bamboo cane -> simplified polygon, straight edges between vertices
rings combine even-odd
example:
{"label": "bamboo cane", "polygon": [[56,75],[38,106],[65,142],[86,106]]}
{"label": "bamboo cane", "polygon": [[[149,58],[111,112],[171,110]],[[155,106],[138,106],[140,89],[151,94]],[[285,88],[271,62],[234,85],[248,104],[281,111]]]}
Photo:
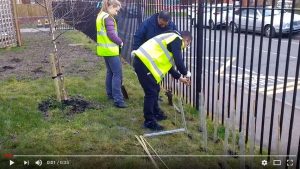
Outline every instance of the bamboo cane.
{"label": "bamboo cane", "polygon": [[155,167],[156,169],[160,169],[159,168],[157,164],[150,153],[145,143],[141,138],[136,135],[135,136],[136,138],[141,145],[148,156]]}
{"label": "bamboo cane", "polygon": [[142,136],[140,136],[140,139],[144,142],[142,143],[147,143],[144,145],[148,146],[147,145],[150,147],[157,157],[163,164],[167,169],[169,169],[169,168],[166,164],[158,154],[148,141]]}

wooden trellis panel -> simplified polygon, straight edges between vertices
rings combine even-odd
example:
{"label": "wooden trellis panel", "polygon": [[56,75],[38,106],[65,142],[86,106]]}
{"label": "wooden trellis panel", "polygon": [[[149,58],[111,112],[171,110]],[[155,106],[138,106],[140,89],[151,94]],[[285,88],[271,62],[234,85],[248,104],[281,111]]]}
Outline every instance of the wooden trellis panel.
{"label": "wooden trellis panel", "polygon": [[15,22],[13,12],[13,5],[11,0],[0,0],[0,48],[2,48],[12,46],[16,46],[17,44],[17,38],[16,33]]}

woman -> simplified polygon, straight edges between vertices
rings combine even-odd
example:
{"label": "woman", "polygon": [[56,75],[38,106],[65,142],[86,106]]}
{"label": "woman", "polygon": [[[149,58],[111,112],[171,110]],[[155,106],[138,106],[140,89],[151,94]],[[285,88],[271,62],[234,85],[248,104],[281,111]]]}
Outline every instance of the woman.
{"label": "woman", "polygon": [[121,90],[122,72],[122,68],[121,61],[119,55],[119,47],[123,47],[123,42],[117,34],[117,26],[116,22],[114,18],[118,13],[121,7],[121,3],[117,0],[104,0],[102,6],[101,10],[97,17],[96,23],[97,35],[97,55],[103,57],[105,61],[107,70],[106,79],[106,91],[108,98],[113,100],[116,107],[121,108],[126,108],[127,106],[124,101],[124,99]]}

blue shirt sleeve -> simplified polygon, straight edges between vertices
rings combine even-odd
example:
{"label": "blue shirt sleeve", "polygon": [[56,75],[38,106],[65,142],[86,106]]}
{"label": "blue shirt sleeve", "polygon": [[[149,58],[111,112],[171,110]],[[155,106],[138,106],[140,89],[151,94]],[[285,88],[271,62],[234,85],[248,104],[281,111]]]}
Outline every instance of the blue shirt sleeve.
{"label": "blue shirt sleeve", "polygon": [[[177,69],[182,75],[186,75],[187,74],[187,70],[184,64],[184,62],[182,58],[181,48],[182,42],[183,41],[178,38],[177,37],[174,41],[169,44],[168,45],[167,47],[170,52],[173,53],[173,56],[175,64]],[[175,79],[178,79],[180,76],[180,74],[172,67],[169,72]]]}
{"label": "blue shirt sleeve", "polygon": [[171,22],[171,30],[173,30],[178,31],[177,27],[174,22]]}
{"label": "blue shirt sleeve", "polygon": [[169,71],[168,73],[170,73],[173,78],[178,79],[180,78],[181,74],[179,73],[177,73],[179,72],[175,70],[173,66]]}
{"label": "blue shirt sleeve", "polygon": [[145,22],[143,23],[142,24],[135,33],[134,36],[134,40],[132,49],[135,50],[136,50],[144,43],[146,36],[145,38],[147,29],[146,25],[148,24]]}

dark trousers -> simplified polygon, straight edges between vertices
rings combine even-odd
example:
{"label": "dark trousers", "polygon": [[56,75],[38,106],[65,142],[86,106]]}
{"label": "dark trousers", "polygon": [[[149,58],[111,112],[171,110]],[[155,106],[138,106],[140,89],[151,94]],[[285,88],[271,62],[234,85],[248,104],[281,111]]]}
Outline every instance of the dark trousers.
{"label": "dark trousers", "polygon": [[155,120],[154,116],[159,113],[160,109],[159,110],[158,100],[160,89],[160,85],[158,84],[153,76],[148,69],[139,58],[135,57],[134,59],[133,66],[138,77],[138,79],[143,89],[145,94],[144,99],[144,106],[143,110],[144,114],[145,122],[147,122]]}

